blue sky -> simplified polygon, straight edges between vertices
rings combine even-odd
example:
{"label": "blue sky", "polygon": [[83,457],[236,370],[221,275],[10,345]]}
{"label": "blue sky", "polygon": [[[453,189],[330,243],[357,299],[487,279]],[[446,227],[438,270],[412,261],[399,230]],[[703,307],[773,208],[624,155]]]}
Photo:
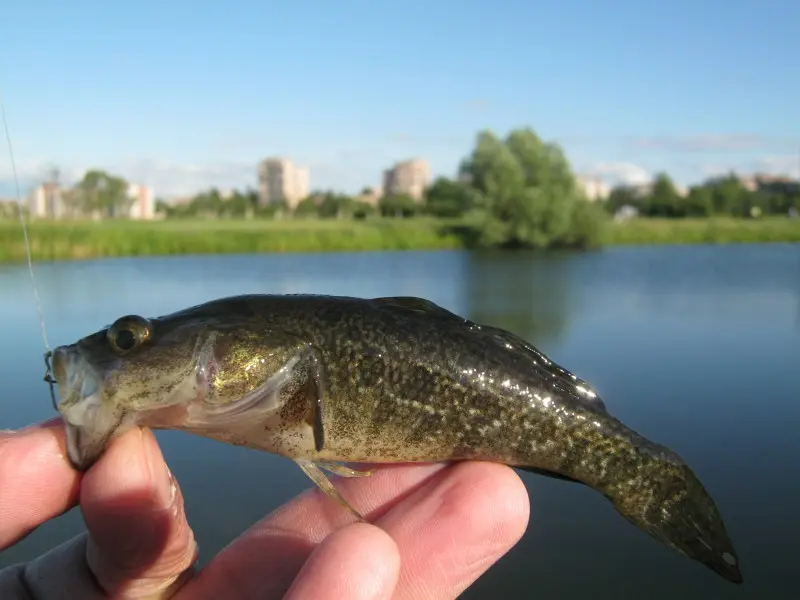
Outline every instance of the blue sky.
{"label": "blue sky", "polygon": [[[254,185],[257,160],[281,154],[310,167],[312,187],[353,191],[379,182],[381,170],[396,160],[418,156],[429,160],[435,174],[452,175],[482,127],[504,134],[514,126],[531,126],[544,138],[561,143],[576,172],[600,174],[609,181],[640,180],[663,168],[685,184],[726,169],[797,173],[800,144],[800,4],[795,0],[407,0],[403,2],[343,0],[122,2],[30,0],[6,3],[0,22],[0,81],[19,170],[25,183],[44,177],[50,164],[58,166],[69,180],[91,166],[104,167],[154,187],[156,195],[186,194],[211,185],[223,187]],[[0,151],[0,193],[8,189],[9,157]]]}

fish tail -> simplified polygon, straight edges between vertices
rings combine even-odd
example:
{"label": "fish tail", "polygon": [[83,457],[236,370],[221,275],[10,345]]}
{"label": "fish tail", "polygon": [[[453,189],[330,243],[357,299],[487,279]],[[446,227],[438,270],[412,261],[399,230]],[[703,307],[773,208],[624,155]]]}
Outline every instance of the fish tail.
{"label": "fish tail", "polygon": [[578,419],[568,424],[540,422],[527,430],[533,433],[518,446],[526,449],[507,462],[521,469],[587,485],[605,495],[625,518],[669,547],[703,564],[731,582],[742,583],[739,560],[716,505],[708,492],[685,462],[674,452],[643,437],[606,413],[596,410],[591,418]]}
{"label": "fish tail", "polygon": [[669,547],[703,564],[727,580],[739,584],[743,581],[739,560],[720,513],[709,493],[689,467],[673,454],[665,456],[652,456],[605,488],[604,493],[624,517]]}

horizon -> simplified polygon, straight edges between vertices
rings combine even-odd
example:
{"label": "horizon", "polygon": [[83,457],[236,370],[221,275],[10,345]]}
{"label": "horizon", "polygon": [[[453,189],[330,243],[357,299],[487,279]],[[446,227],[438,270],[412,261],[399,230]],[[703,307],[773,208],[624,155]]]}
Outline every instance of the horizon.
{"label": "horizon", "polygon": [[[568,0],[529,5],[521,0],[507,0],[501,4],[464,0],[456,12],[446,3],[373,6],[363,0],[335,6],[312,0],[270,6],[235,0],[200,11],[184,0],[167,6],[144,0],[133,11],[89,0],[68,7],[48,0],[7,8],[0,85],[22,188],[40,180],[55,166],[68,184],[89,168],[101,168],[152,188],[156,197],[187,196],[214,186],[221,190],[255,188],[257,162],[278,154],[310,169],[311,189],[332,189],[351,194],[378,185],[382,171],[396,162],[417,156],[429,162],[433,176],[454,176],[459,161],[469,153],[477,131],[488,128],[502,137],[514,127],[531,127],[543,140],[561,145],[576,174],[600,177],[609,184],[644,182],[662,170],[683,187],[729,171],[800,177],[800,121],[792,118],[800,101],[800,82],[786,75],[800,49],[794,30],[800,7],[790,0],[739,0],[701,5],[679,0],[663,7],[644,7],[632,0]],[[14,192],[7,149],[0,160],[0,195]]]}

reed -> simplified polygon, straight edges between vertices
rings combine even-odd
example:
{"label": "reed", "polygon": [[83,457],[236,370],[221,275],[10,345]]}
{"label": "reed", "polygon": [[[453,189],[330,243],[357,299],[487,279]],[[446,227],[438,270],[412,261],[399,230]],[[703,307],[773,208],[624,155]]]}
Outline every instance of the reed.
{"label": "reed", "polygon": [[[170,220],[149,222],[131,221],[33,221],[28,225],[33,259],[39,261],[99,258],[104,257],[203,254],[306,252],[449,249],[462,247],[462,240],[453,232],[458,222],[424,218],[402,219],[375,218],[363,221],[345,220]],[[726,218],[674,220],[662,219],[636,219],[626,223],[613,223],[608,226],[605,238],[606,245],[628,245],[769,242],[800,242],[800,219],[776,218],[752,220]],[[14,263],[25,261],[25,250],[19,220],[0,220],[0,262]]]}

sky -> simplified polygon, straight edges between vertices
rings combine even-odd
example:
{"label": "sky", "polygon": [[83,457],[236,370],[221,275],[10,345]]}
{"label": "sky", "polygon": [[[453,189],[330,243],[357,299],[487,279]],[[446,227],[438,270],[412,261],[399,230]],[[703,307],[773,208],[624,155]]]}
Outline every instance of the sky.
{"label": "sky", "polygon": [[[105,2],[91,0],[6,2],[0,17],[0,83],[16,165],[24,189],[58,167],[66,183],[79,179],[87,168],[102,168],[153,188],[156,197],[186,195],[214,186],[222,189],[255,187],[258,160],[281,155],[310,168],[311,189],[335,189],[352,193],[379,184],[382,171],[396,161],[414,157],[428,159],[434,175],[454,176],[460,160],[470,153],[478,130],[489,129],[502,136],[515,127],[532,127],[543,139],[560,144],[576,173],[601,176],[610,184],[643,181],[664,170],[684,186],[726,171],[800,174],[800,3],[795,0],[387,0],[224,0]],[[0,195],[13,193],[10,152],[0,149]]]}

